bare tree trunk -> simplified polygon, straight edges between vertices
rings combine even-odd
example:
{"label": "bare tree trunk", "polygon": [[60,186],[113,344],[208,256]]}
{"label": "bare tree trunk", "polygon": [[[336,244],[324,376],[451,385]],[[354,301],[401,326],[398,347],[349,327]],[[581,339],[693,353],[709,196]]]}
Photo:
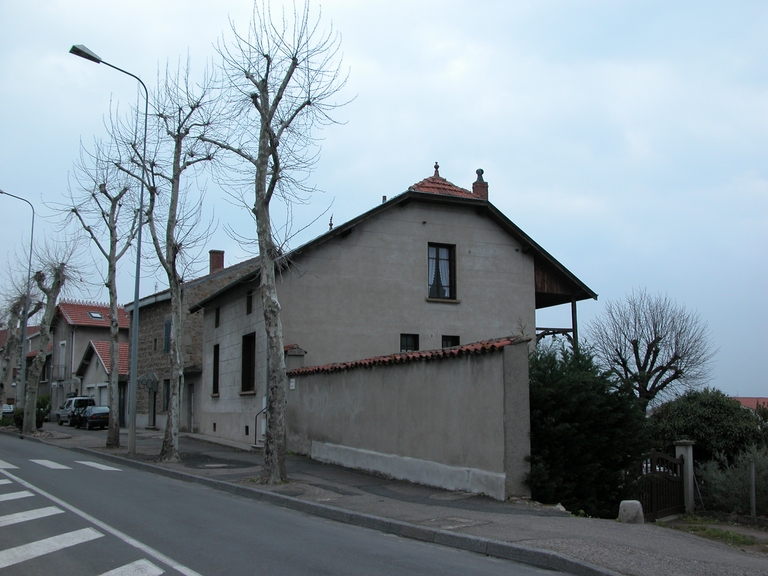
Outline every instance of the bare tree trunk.
{"label": "bare tree trunk", "polygon": [[170,383],[171,387],[167,419],[160,457],[162,461],[171,462],[176,462],[180,460],[178,439],[179,437],[180,389],[184,381],[183,367],[184,363],[182,347],[182,330],[183,320],[182,295],[180,281],[171,284],[172,324],[171,352],[173,356]]}
{"label": "bare tree trunk", "polygon": [[21,353],[21,344],[19,331],[21,316],[23,312],[23,299],[20,298],[10,304],[8,311],[7,334],[7,339],[0,362],[0,382],[4,386],[0,391],[0,403],[4,404],[6,399],[6,391],[11,388],[13,381],[13,373],[14,369],[18,363]]}
{"label": "bare tree trunk", "polygon": [[[116,273],[117,258],[108,258],[108,278],[107,285],[109,290],[110,322],[110,356],[108,401],[110,409],[106,444],[107,448],[120,448],[119,408],[119,322],[117,300]],[[111,245],[111,254],[114,255],[116,239],[112,238]]]}

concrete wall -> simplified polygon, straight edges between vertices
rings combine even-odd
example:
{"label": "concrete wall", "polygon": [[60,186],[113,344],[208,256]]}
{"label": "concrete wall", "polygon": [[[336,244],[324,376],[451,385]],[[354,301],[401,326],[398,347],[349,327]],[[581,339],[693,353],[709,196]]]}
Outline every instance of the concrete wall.
{"label": "concrete wall", "polygon": [[499,499],[531,495],[523,482],[528,466],[525,457],[530,453],[527,345],[517,344],[500,351],[478,355],[471,354],[428,361],[416,360],[405,363],[302,375],[292,372],[287,405],[288,450],[310,455],[315,459],[386,474],[397,478],[450,489],[484,493]]}

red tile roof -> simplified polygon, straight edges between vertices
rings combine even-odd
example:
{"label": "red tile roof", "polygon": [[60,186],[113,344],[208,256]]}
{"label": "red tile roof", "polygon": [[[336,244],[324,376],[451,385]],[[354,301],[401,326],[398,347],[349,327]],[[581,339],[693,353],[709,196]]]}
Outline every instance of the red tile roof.
{"label": "red tile roof", "polygon": [[295,376],[319,373],[331,373],[360,368],[380,365],[404,363],[423,360],[434,360],[465,355],[476,355],[498,351],[509,345],[527,342],[527,338],[511,336],[447,348],[400,353],[341,363],[304,367],[293,370],[288,374]]}
{"label": "red tile roof", "polygon": [[768,398],[764,397],[731,397],[740,402],[742,406],[755,410],[758,404],[768,408]]}
{"label": "red tile roof", "polygon": [[[109,305],[107,304],[78,301],[66,301],[59,302],[58,309],[68,324],[78,326],[110,327],[109,314]],[[120,328],[128,329],[129,325],[129,316],[123,307],[118,307],[118,323]]]}
{"label": "red tile roof", "polygon": [[[32,349],[27,351],[26,357],[28,358],[32,358],[37,355],[38,349]],[[52,353],[53,342],[49,342],[46,353],[46,355]],[[35,327],[38,329],[35,333],[39,332],[39,327]]]}
{"label": "red tile roof", "polygon": [[[95,350],[106,370],[109,374],[110,366],[110,361],[111,357],[110,352],[110,341],[90,341],[90,344]],[[127,375],[129,370],[129,343],[118,343],[118,371],[119,375]]]}
{"label": "red tile roof", "polygon": [[459,187],[439,176],[439,166],[436,162],[434,175],[419,182],[409,188],[414,191],[430,193],[468,198],[477,199],[479,198],[468,190]]}

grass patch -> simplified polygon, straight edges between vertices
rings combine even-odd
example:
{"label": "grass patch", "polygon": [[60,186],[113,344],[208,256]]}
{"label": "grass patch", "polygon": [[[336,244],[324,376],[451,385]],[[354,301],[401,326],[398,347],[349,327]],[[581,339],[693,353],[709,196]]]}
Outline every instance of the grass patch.
{"label": "grass patch", "polygon": [[673,528],[706,538],[723,542],[732,546],[740,547],[741,546],[754,546],[757,542],[754,537],[740,534],[730,531],[703,525],[690,525],[686,526],[676,526]]}

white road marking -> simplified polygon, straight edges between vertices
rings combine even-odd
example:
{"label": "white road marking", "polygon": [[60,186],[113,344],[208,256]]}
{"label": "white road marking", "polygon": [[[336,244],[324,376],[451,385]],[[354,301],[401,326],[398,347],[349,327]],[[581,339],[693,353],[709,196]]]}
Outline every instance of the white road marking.
{"label": "white road marking", "polygon": [[103,534],[92,528],[83,529],[40,540],[35,542],[0,551],[0,568],[4,568],[69,547],[103,537]]}
{"label": "white road marking", "polygon": [[81,464],[102,470],[109,471],[121,471],[120,469],[116,468],[106,465],[95,462],[87,461],[76,461],[76,463]]}
{"label": "white road marking", "polygon": [[186,576],[201,576],[200,574],[168,557],[160,552],[116,529],[56,497],[49,493],[4,470],[0,470],[0,474],[4,475],[25,487],[47,498],[55,503],[59,506],[68,510],[76,514],[87,521],[118,538],[124,542],[138,549],[159,561]]}
{"label": "white road marking", "polygon": [[0,494],[0,502],[8,501],[22,498],[34,496],[33,492],[25,491],[19,491],[21,492],[16,492],[5,494]]}
{"label": "white road marking", "polygon": [[0,469],[18,469],[18,467],[1,460],[0,461]]}
{"label": "white road marking", "polygon": [[52,506],[50,507],[43,508],[22,512],[1,516],[0,517],[0,527],[50,516],[57,514],[64,513],[64,511],[57,507]]}
{"label": "white road marking", "polygon": [[10,484],[13,482],[7,479],[0,479],[0,485],[5,485]]}
{"label": "white road marking", "polygon": [[34,460],[34,459],[30,461],[51,469],[71,469],[71,467],[56,463],[52,461],[48,460]]}
{"label": "white road marking", "polygon": [[142,559],[102,574],[101,576],[158,576],[164,573],[164,571],[147,560]]}

